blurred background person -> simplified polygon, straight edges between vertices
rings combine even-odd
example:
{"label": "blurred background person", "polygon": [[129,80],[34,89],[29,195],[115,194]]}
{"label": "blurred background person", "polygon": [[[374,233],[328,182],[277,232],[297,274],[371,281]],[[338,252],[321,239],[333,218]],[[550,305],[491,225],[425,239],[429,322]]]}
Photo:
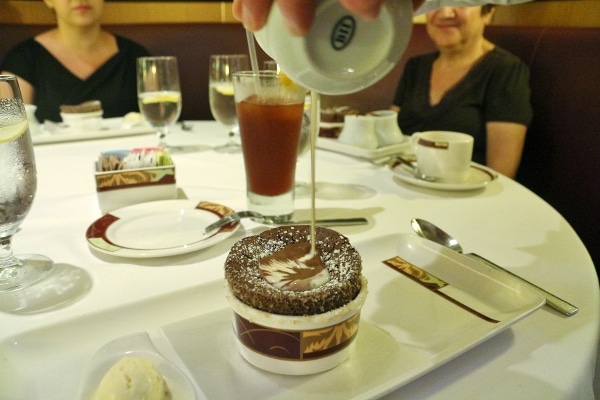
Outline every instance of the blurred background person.
{"label": "blurred background person", "polygon": [[491,22],[495,9],[494,4],[474,7],[443,7],[426,14],[426,28],[438,51],[414,57],[407,62],[391,108],[399,112],[398,121],[404,134],[430,130],[444,130],[462,132],[472,135],[475,139],[472,159],[512,178],[516,175],[523,149],[527,127],[532,119],[532,110],[530,102],[529,73],[528,67],[517,57],[484,38],[484,28]]}
{"label": "blurred background person", "polygon": [[8,52],[0,67],[1,72],[18,76],[23,99],[26,104],[37,105],[36,116],[39,121],[49,120],[57,122],[61,121],[59,105],[76,105],[89,100],[101,100],[104,118],[122,116],[131,111],[138,111],[136,83],[136,58],[151,55],[144,47],[128,39],[114,35],[101,28],[101,18],[105,0],[44,0],[45,4],[55,12],[57,26],[17,45]]}

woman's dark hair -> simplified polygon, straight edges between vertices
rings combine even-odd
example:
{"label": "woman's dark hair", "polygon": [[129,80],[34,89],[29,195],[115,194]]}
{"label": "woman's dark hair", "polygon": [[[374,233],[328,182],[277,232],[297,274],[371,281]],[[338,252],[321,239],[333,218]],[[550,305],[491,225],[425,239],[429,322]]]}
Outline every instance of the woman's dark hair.
{"label": "woman's dark hair", "polygon": [[481,7],[481,15],[486,15],[492,11],[497,6],[494,4],[486,4]]}

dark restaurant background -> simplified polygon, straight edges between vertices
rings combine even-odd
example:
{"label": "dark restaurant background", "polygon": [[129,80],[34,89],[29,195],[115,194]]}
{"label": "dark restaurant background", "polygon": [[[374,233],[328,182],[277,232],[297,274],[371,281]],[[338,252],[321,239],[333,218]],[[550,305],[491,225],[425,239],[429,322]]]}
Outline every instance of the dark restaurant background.
{"label": "dark restaurant background", "polygon": [[[107,0],[103,23],[108,24],[133,23],[187,23],[191,22],[222,23],[237,23],[231,13],[231,1],[224,1],[220,2],[201,0]],[[600,27],[600,3],[595,0],[559,0],[557,1],[538,1],[508,6],[502,6],[498,8],[493,24],[498,25],[533,26],[562,26],[585,27]],[[0,23],[46,24],[54,22],[52,13],[41,0],[0,0]],[[422,18],[416,17],[415,22],[420,22]],[[150,8],[147,3],[152,3]]]}

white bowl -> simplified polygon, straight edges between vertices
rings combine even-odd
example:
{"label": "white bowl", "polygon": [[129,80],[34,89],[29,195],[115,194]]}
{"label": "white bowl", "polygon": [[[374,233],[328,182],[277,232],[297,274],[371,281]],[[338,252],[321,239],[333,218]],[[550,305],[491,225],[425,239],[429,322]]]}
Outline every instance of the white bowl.
{"label": "white bowl", "polygon": [[366,149],[376,149],[378,146],[378,141],[375,130],[375,118],[370,115],[345,115],[344,126],[338,138],[339,142]]}
{"label": "white bowl", "polygon": [[406,140],[398,124],[398,113],[392,110],[375,110],[368,114],[373,116],[375,120],[375,131],[378,141],[378,146],[380,147],[393,145],[404,142]]}
{"label": "white bowl", "polygon": [[113,365],[124,357],[137,357],[145,359],[153,363],[166,382],[174,398],[184,400],[191,400],[197,398],[194,387],[186,373],[164,357],[154,345],[148,333],[143,332],[117,338],[101,347],[92,357],[89,361],[80,380],[79,399],[94,399],[95,393],[103,377]]}
{"label": "white bowl", "polygon": [[67,127],[68,130],[78,131],[91,130],[95,131],[101,129],[102,120],[103,112],[101,109],[96,111],[80,113],[67,113],[61,112],[60,114],[63,122]]}
{"label": "white bowl", "polygon": [[276,2],[272,8],[267,23],[263,28],[255,33],[256,39],[265,52],[277,61],[283,71],[296,82],[310,89],[324,94],[337,95],[356,92],[373,84],[385,76],[395,65],[402,55],[408,43],[412,27],[412,2],[386,0],[377,20],[367,21],[352,14],[340,5],[339,0],[318,0],[314,23],[307,35],[303,37],[292,36],[284,26],[283,17]]}
{"label": "white bowl", "polygon": [[[363,276],[361,290],[354,300],[339,308],[325,313],[305,316],[296,316],[273,314],[256,309],[243,303],[232,294],[227,283],[225,284],[226,296],[234,312],[233,319],[234,333],[238,349],[243,358],[255,366],[264,370],[276,373],[290,375],[306,375],[322,372],[336,367],[348,358],[353,351],[358,330],[361,309],[366,299],[368,291],[366,280]],[[335,338],[335,340],[318,340],[324,338]]]}

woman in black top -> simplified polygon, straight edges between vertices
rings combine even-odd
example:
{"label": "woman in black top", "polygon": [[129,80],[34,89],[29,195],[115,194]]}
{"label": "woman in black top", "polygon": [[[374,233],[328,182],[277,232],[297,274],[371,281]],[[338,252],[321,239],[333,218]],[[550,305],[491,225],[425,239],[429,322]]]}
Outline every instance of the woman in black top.
{"label": "woman in black top", "polygon": [[59,105],[74,105],[91,100],[101,100],[104,118],[122,116],[129,112],[138,110],[136,84],[136,58],[149,55],[148,51],[140,45],[128,39],[116,36],[102,29],[100,25],[100,20],[104,4],[104,0],[89,0],[84,3],[75,3],[68,0],[45,0],[46,4],[55,11],[58,27],[42,33],[14,47],[6,56],[0,68],[3,72],[13,74],[18,76],[24,102],[37,105],[36,117],[41,122],[47,119],[56,122],[61,121]]}
{"label": "woman in black top", "polygon": [[483,37],[484,28],[491,20],[496,7],[488,5],[477,7],[446,7],[427,13],[427,31],[438,48],[437,52],[412,58],[407,63],[394,100],[393,108],[399,111],[399,124],[404,134],[428,130],[447,130],[467,133],[475,137],[473,160],[485,164],[510,177],[515,177],[520,161],[527,127],[532,118],[528,67],[514,55],[496,46]]}

